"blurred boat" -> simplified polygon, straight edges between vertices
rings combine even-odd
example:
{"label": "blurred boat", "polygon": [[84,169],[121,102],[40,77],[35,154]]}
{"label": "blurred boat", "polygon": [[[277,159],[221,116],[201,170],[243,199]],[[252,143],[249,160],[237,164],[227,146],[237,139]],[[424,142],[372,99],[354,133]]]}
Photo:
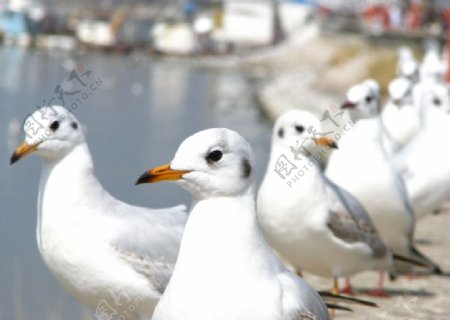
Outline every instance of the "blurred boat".
{"label": "blurred boat", "polygon": [[98,18],[94,19],[86,19],[79,22],[76,28],[75,34],[80,43],[84,44],[88,46],[102,47],[106,48],[111,47],[115,44],[115,38],[110,21]]}
{"label": "blurred boat", "polygon": [[0,33],[2,33],[3,41],[5,45],[17,45],[23,47],[29,47],[32,43],[34,33],[35,35],[36,30],[35,26],[26,11],[16,11],[9,9],[7,9],[0,13]]}
{"label": "blurred boat", "polygon": [[47,35],[41,34],[36,36],[35,42],[35,46],[39,48],[50,50],[55,50],[70,51],[75,50],[77,46],[77,42],[75,38],[71,36],[67,35]]}
{"label": "blurred boat", "polygon": [[173,55],[190,55],[199,51],[199,45],[197,37],[191,25],[187,23],[179,23],[159,22],[155,24],[153,31],[153,39],[154,37],[153,47],[156,52]]}

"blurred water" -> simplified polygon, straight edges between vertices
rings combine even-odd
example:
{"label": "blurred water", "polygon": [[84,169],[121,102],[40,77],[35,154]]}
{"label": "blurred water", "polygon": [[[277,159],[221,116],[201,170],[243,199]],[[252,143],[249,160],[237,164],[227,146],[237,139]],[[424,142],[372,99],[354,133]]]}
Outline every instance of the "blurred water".
{"label": "blurred water", "polygon": [[[269,150],[270,125],[260,113],[253,99],[252,88],[246,76],[237,70],[207,69],[196,69],[185,63],[156,62],[146,57],[127,57],[112,55],[91,54],[76,56],[58,53],[28,52],[10,48],[0,48],[0,55],[0,235],[0,320],[21,319],[83,319],[83,310],[77,302],[65,294],[46,269],[38,253],[35,239],[36,207],[40,162],[36,156],[31,156],[10,167],[9,158],[13,150],[24,138],[19,128],[24,117],[40,105],[55,97],[54,102],[59,103],[55,87],[60,84],[67,94],[86,89],[80,82],[67,80],[74,67],[79,74],[90,69],[91,73],[79,79],[86,82],[90,79],[98,80],[95,90],[89,89],[89,97],[73,112],[87,128],[87,138],[96,166],[96,172],[106,189],[120,199],[136,205],[162,207],[190,201],[190,195],[172,184],[147,185],[135,187],[133,182],[147,168],[170,161],[180,142],[189,135],[199,130],[210,127],[227,127],[237,130],[251,142],[257,157],[260,177],[264,172]],[[62,95],[68,107],[72,102],[74,95]]]}

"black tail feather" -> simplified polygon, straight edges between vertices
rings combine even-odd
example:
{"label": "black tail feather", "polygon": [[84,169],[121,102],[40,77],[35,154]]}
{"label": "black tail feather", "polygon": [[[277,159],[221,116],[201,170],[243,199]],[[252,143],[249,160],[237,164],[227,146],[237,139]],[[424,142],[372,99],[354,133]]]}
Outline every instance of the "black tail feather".
{"label": "black tail feather", "polygon": [[327,302],[328,303],[325,303],[328,309],[341,310],[350,312],[354,312],[353,311],[352,309],[347,307],[341,306],[340,305]]}
{"label": "black tail feather", "polygon": [[421,267],[430,267],[430,265],[426,262],[421,259],[416,259],[399,255],[394,253],[393,255],[393,259],[399,261]]}
{"label": "black tail feather", "polygon": [[331,293],[327,291],[320,291],[318,292],[322,299],[326,300],[324,301],[329,301],[345,303],[350,303],[357,304],[370,307],[379,307],[376,303],[369,301],[352,297],[342,295],[338,295]]}
{"label": "black tail feather", "polygon": [[445,274],[444,273],[440,267],[429,258],[427,257],[419,251],[418,250],[418,249],[413,246],[411,248],[411,252],[418,257],[424,261],[427,265],[427,266],[431,268],[431,274],[441,275]]}

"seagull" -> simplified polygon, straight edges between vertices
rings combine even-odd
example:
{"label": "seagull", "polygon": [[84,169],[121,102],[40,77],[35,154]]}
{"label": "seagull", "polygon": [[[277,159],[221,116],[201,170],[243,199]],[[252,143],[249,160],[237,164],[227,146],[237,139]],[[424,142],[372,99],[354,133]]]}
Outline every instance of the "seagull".
{"label": "seagull", "polygon": [[413,53],[410,48],[405,46],[400,48],[398,52],[397,73],[398,76],[407,78],[412,81],[416,81],[418,77],[418,73],[419,69],[418,64],[415,58]]}
{"label": "seagull", "polygon": [[438,209],[443,202],[447,200],[450,195],[450,157],[448,151],[442,147],[442,137],[450,136],[450,93],[447,86],[438,82],[422,84],[420,101],[423,112],[423,128],[415,136],[407,146],[396,155],[395,161],[405,181],[415,212],[417,218],[421,218],[434,210]]}
{"label": "seagull", "polygon": [[427,50],[420,66],[420,81],[428,79],[439,81],[444,80],[444,76],[446,72],[446,66],[441,61],[439,55],[438,49],[433,46]]}
{"label": "seagull", "polygon": [[421,129],[423,125],[421,114],[421,109],[419,105],[419,98],[413,99],[413,91],[417,92],[418,85],[415,86],[411,80],[403,77],[394,78],[388,85],[389,99],[381,114],[384,129],[388,139],[385,145],[385,149],[390,157],[401,150]]}
{"label": "seagull", "polygon": [[327,308],[317,292],[304,281],[285,267],[265,240],[259,228],[256,215],[255,192],[255,163],[253,153],[247,141],[236,132],[225,128],[214,128],[198,132],[185,140],[180,146],[170,164],[157,167],[146,172],[137,180],[136,184],[155,182],[166,180],[173,181],[191,193],[194,199],[194,204],[188,219],[181,244],[179,256],[171,279],[155,310],[153,320],[266,320],[329,319]]}
{"label": "seagull", "polygon": [[39,251],[48,268],[66,291],[95,310],[97,317],[109,318],[115,316],[121,319],[132,320],[139,319],[139,315],[151,315],[169,280],[177,257],[182,234],[187,217],[186,209],[183,205],[165,209],[151,209],[132,206],[116,199],[103,188],[94,173],[92,158],[80,123],[71,112],[60,106],[44,106],[28,116],[24,123],[24,130],[27,135],[25,142],[15,151],[11,158],[11,165],[32,152],[42,157],[43,163],[39,188],[38,202],[37,237]]}
{"label": "seagull", "polygon": [[[380,110],[378,84],[372,80],[367,80],[350,88],[347,94],[347,101],[341,107],[349,110],[352,117],[356,122],[352,130],[342,137],[339,143],[339,150],[333,152],[328,163],[326,174],[332,181],[355,196],[367,211],[386,245],[396,254],[420,260],[428,264],[432,268],[432,272],[441,273],[440,268],[418,251],[415,246],[413,237],[415,220],[413,210],[404,181],[384,149],[384,143],[388,138],[384,130]],[[396,270],[401,272],[405,271],[405,266],[396,263]]]}
{"label": "seagull", "polygon": [[[298,270],[300,269],[327,278],[333,278],[333,293],[339,294],[338,277],[349,277],[359,272],[374,269],[383,270],[389,268],[392,264],[393,255],[385,245],[368,214],[356,198],[329,180],[323,173],[319,164],[323,146],[336,147],[334,141],[322,134],[321,124],[315,116],[306,111],[290,110],[281,115],[274,124],[270,158],[266,173],[258,193],[257,204],[259,222],[268,241],[281,256]],[[344,292],[348,293],[352,292],[348,278]],[[378,287],[374,292],[381,292],[383,288],[382,276]],[[280,164],[291,166],[292,170],[289,174]]]}
{"label": "seagull", "polygon": [[431,110],[439,109],[445,112],[449,112],[450,104],[450,98],[447,85],[438,81],[430,79],[426,79],[414,84],[408,79],[399,77],[391,81],[389,85],[389,92],[390,98],[383,110],[381,115],[384,132],[386,136],[384,147],[389,156],[392,157],[403,149],[416,136],[420,133],[434,127],[434,121],[439,122],[439,117]]}

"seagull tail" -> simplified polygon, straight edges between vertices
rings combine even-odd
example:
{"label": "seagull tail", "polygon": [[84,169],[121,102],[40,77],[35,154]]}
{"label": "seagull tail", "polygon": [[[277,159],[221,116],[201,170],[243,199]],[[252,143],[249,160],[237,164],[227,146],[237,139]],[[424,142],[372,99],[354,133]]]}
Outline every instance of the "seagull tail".
{"label": "seagull tail", "polygon": [[429,267],[430,265],[422,259],[418,259],[410,257],[406,257],[398,254],[393,253],[393,259],[396,261],[402,262],[416,266],[423,267]]}
{"label": "seagull tail", "polygon": [[323,300],[327,302],[330,301],[334,303],[349,303],[361,305],[369,307],[379,307],[376,303],[369,301],[343,295],[338,295],[331,293],[327,291],[318,291],[319,294]]}
{"label": "seagull tail", "polygon": [[413,246],[411,248],[411,252],[414,258],[417,258],[421,260],[425,263],[426,263],[426,266],[430,268],[430,273],[436,275],[444,275],[444,273],[440,267],[434,262],[419,251],[418,250],[418,249]]}
{"label": "seagull tail", "polygon": [[351,312],[353,312],[354,311],[350,308],[344,306],[340,306],[340,305],[328,302],[326,303],[325,304],[328,309],[337,310],[341,310]]}

